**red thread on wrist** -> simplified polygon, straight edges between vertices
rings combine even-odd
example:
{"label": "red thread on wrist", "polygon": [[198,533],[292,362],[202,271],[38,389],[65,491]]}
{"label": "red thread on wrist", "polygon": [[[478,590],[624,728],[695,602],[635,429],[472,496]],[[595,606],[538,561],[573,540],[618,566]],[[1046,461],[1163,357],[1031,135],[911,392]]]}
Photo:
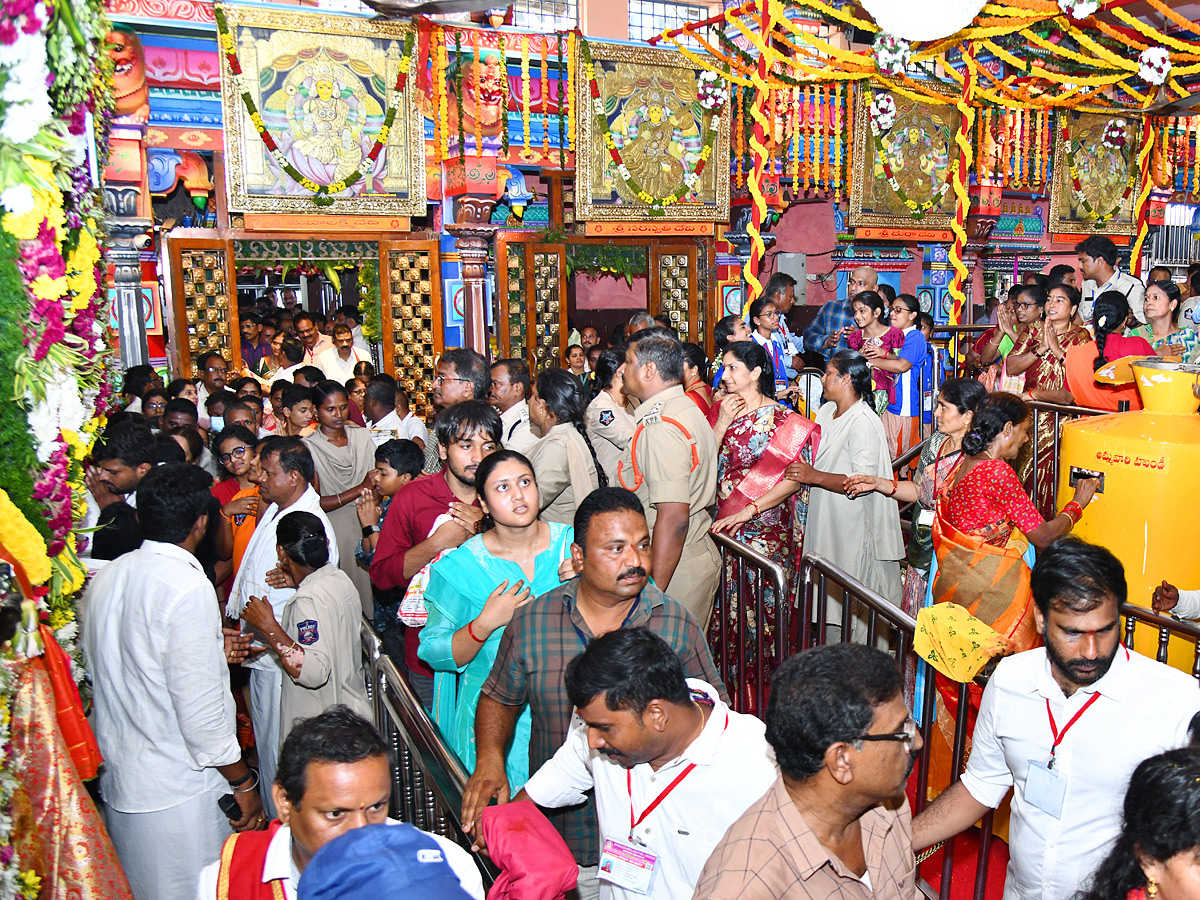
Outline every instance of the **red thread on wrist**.
{"label": "red thread on wrist", "polygon": [[473,622],[469,621],[466,626],[469,635],[476,643],[483,644],[486,642],[486,638],[479,638],[474,632],[472,628]]}

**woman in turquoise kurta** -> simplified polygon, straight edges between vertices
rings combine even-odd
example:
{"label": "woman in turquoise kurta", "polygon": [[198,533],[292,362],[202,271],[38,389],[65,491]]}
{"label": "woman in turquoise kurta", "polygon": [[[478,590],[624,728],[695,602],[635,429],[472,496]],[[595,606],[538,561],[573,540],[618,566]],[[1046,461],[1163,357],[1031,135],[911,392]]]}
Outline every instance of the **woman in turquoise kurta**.
{"label": "woman in turquoise kurta", "polygon": [[[425,597],[429,617],[420,635],[419,656],[435,670],[434,718],[447,741],[470,773],[476,761],[474,723],[477,701],[497,653],[503,631],[517,609],[560,584],[559,567],[569,555],[574,532],[570,526],[539,521],[538,489],[529,459],[514,451],[500,450],[484,458],[476,471],[476,485],[481,504],[493,524],[433,564]],[[519,716],[506,761],[506,772],[513,795],[528,781],[528,749],[532,716],[527,705]]]}

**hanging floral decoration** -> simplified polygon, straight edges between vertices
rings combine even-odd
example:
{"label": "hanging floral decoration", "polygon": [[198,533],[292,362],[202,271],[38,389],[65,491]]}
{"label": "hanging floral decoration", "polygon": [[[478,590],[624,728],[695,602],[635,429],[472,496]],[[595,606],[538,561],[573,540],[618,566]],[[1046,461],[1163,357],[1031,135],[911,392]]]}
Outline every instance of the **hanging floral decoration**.
{"label": "hanging floral decoration", "polygon": [[1099,0],[1058,0],[1058,6],[1067,16],[1076,21],[1084,19],[1094,14],[1098,9],[1100,5]]}
{"label": "hanging floral decoration", "polygon": [[463,98],[464,88],[464,70],[461,39],[461,32],[455,30],[454,34],[455,56],[455,90],[457,129],[458,157],[461,161],[465,156],[464,102]]}
{"label": "hanging floral decoration", "polygon": [[1124,150],[1127,142],[1126,122],[1118,120],[1110,120],[1104,127],[1101,140],[1102,146],[1109,149],[1120,151]]}
{"label": "hanging floral decoration", "polygon": [[234,36],[229,30],[224,11],[219,5],[213,9],[219,35],[219,43],[246,110],[260,138],[278,167],[297,183],[314,194],[313,203],[319,206],[330,206],[333,202],[333,196],[344,192],[374,170],[380,155],[385,149],[396,115],[401,108],[412,56],[415,33],[411,31],[406,35],[396,83],[388,95],[384,122],[372,147],[362,162],[352,174],[338,181],[325,185],[318,184],[298,170],[288,159],[266,127],[254,101],[249,82],[244,74],[237,56]]}
{"label": "hanging floral decoration", "polygon": [[[501,108],[500,123],[501,127],[500,142],[500,157],[505,159],[508,155],[510,143],[508,115],[509,89],[508,78],[504,77],[501,81]],[[505,38],[505,34],[499,33],[499,56],[502,66],[506,67],[507,62]]]}
{"label": "hanging floral decoration", "polygon": [[1167,49],[1156,46],[1143,49],[1138,58],[1138,73],[1141,78],[1150,84],[1158,86],[1165,83],[1172,68],[1172,64]]}
{"label": "hanging floral decoration", "polygon": [[719,112],[729,100],[729,82],[714,72],[705,71],[700,73],[697,88],[697,100],[704,109],[715,114]]}
{"label": "hanging floral decoration", "polygon": [[630,173],[624,162],[608,123],[605,104],[601,96],[594,65],[588,42],[581,38],[580,45],[597,129],[601,134],[609,154],[626,186],[644,203],[648,205],[650,216],[663,216],[667,208],[694,192],[713,151],[714,145],[720,129],[720,118],[716,115],[709,115],[702,148],[694,170],[684,175],[681,183],[663,197],[655,197],[643,190]]}
{"label": "hanging floral decoration", "polygon": [[897,107],[894,97],[890,94],[876,94],[870,105],[870,120],[871,130],[874,135],[879,135],[885,133],[891,129],[897,116]]}
{"label": "hanging floral decoration", "polygon": [[911,61],[911,48],[908,42],[902,39],[886,33],[880,33],[874,42],[872,50],[876,65],[880,73],[894,78],[902,77]]}
{"label": "hanging floral decoration", "polygon": [[[87,575],[76,554],[87,540],[73,531],[84,512],[83,466],[112,395],[108,354],[102,324],[106,316],[101,199],[89,171],[105,167],[113,63],[103,48],[110,26],[101,0],[0,0],[0,447],[4,447],[4,466],[0,471],[0,540],[33,582],[30,625],[47,624],[69,657],[73,674],[85,697],[87,690],[77,639],[75,599]],[[35,899],[44,888],[37,873],[23,864],[11,842],[11,803],[20,778],[9,742],[9,722],[17,672],[25,656],[40,652],[37,643],[18,642],[0,654],[0,900]]]}
{"label": "hanging floral decoration", "polygon": [[1093,227],[1100,229],[1118,214],[1135,189],[1138,179],[1138,167],[1130,164],[1126,188],[1111,210],[1102,213],[1095,210],[1085,195],[1075,156],[1079,143],[1070,137],[1068,121],[1069,116],[1062,116],[1061,134],[1071,180],[1073,197],[1089,218],[1093,220]]}

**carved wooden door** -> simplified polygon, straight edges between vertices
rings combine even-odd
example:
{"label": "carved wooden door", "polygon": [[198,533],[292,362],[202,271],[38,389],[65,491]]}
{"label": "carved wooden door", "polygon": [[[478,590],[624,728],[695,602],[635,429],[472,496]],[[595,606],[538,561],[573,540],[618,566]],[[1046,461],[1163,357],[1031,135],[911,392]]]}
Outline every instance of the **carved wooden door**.
{"label": "carved wooden door", "polygon": [[219,351],[233,371],[241,367],[240,337],[232,241],[215,237],[169,237],[165,240],[171,302],[167,304],[171,370],[187,378],[199,378],[198,357],[206,351]]}

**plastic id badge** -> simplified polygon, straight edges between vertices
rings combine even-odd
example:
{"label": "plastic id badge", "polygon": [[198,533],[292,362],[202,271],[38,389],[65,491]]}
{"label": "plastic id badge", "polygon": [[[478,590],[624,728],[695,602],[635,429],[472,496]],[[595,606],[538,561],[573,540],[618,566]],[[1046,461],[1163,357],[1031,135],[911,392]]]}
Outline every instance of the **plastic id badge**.
{"label": "plastic id badge", "polygon": [[1024,791],[1024,799],[1036,808],[1056,819],[1060,819],[1066,788],[1066,780],[1061,773],[1048,767],[1046,763],[1039,760],[1029,760]]}
{"label": "plastic id badge", "polygon": [[928,509],[922,509],[918,517],[918,524],[925,527],[932,527],[935,518],[935,514],[934,510]]}
{"label": "plastic id badge", "polygon": [[618,887],[643,895],[649,894],[657,863],[657,856],[646,849],[615,839],[606,839],[599,862],[598,878],[609,882]]}

